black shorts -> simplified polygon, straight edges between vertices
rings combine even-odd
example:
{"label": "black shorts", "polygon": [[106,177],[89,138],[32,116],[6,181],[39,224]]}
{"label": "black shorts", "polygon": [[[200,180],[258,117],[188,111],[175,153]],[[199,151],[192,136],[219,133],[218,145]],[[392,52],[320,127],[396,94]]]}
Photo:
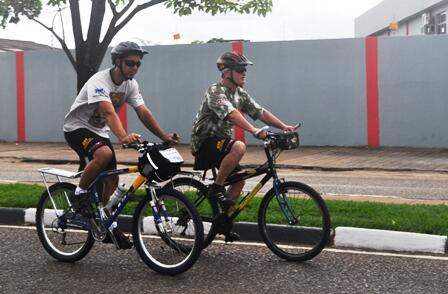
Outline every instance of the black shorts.
{"label": "black shorts", "polygon": [[107,145],[112,151],[113,157],[105,169],[105,170],[116,169],[117,165],[114,149],[109,139],[102,137],[91,131],[87,129],[82,128],[69,132],[64,132],[65,139],[70,147],[78,154],[80,161],[79,171],[83,171],[87,163],[87,162],[93,159],[93,154],[98,148]]}
{"label": "black shorts", "polygon": [[[230,138],[224,138],[216,136],[210,136],[201,143],[199,150],[195,157],[194,170],[206,170],[215,167],[219,169],[221,163],[223,159],[230,151],[235,142],[236,141]],[[237,166],[236,171],[242,170],[240,166]]]}

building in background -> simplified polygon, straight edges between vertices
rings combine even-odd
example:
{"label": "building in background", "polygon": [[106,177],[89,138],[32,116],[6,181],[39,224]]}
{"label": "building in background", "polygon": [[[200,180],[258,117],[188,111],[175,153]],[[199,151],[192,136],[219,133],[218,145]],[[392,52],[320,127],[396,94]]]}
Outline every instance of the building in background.
{"label": "building in background", "polygon": [[40,44],[34,42],[17,40],[5,39],[0,39],[0,52],[19,51],[35,50],[42,49],[53,49],[55,48],[46,45]]}
{"label": "building in background", "polygon": [[355,37],[378,36],[397,36],[420,35],[424,35],[447,34],[447,22],[448,0],[385,0],[355,19]]}

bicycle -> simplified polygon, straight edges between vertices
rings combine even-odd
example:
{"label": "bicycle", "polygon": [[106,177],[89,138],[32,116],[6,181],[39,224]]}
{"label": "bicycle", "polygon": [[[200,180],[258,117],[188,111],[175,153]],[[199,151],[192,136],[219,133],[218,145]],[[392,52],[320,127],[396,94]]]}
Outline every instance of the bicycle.
{"label": "bicycle", "polygon": [[[179,170],[183,160],[175,148],[170,147],[166,143],[158,144],[145,142],[136,144],[123,145],[124,148],[132,148],[141,153],[138,166],[132,166],[127,168],[104,171],[93,182],[88,189],[91,195],[94,217],[89,218],[81,215],[78,210],[73,208],[74,193],[76,186],[68,182],[62,180],[62,178],[76,179],[82,174],[54,168],[42,168],[38,169],[42,176],[46,189],[43,193],[38,204],[36,214],[36,224],[38,236],[46,251],[53,257],[62,262],[75,262],[80,260],[88,254],[95,241],[103,241],[109,234],[118,250],[118,245],[112,233],[116,225],[116,221],[126,205],[133,197],[138,188],[144,185],[146,194],[139,202],[132,217],[132,234],[133,244],[145,264],[158,273],[168,275],[176,275],[189,269],[197,260],[203,247],[203,224],[196,209],[185,196],[181,193],[172,189],[160,188],[157,182],[171,178]],[[139,173],[127,191],[108,216],[103,208],[98,191],[98,185],[105,176],[126,174],[127,173]],[[49,186],[46,176],[51,175],[57,177],[57,183]]]}
{"label": "bicycle", "polygon": [[[299,136],[297,132],[281,133],[268,132],[263,144],[266,157],[266,162],[256,167],[231,174],[224,184],[226,186],[258,176],[264,175],[260,182],[227,212],[220,212],[216,200],[206,198],[210,186],[201,182],[206,179],[208,170],[212,171],[213,177],[209,180],[213,181],[216,176],[216,168],[208,167],[201,172],[181,171],[182,176],[174,178],[166,185],[179,190],[183,193],[188,195],[200,213],[206,229],[210,229],[205,233],[204,248],[212,242],[217,234],[227,235],[231,232],[234,220],[255,197],[264,185],[272,178],[273,182],[272,188],[263,195],[258,212],[258,226],[260,235],[270,250],[283,259],[290,261],[306,261],[318,255],[329,242],[331,228],[329,211],[324,201],[318,192],[306,184],[295,181],[285,181],[279,178],[276,169],[276,160],[283,150],[297,149],[299,145]],[[202,173],[201,180],[195,179]],[[226,242],[232,240],[226,236]]]}

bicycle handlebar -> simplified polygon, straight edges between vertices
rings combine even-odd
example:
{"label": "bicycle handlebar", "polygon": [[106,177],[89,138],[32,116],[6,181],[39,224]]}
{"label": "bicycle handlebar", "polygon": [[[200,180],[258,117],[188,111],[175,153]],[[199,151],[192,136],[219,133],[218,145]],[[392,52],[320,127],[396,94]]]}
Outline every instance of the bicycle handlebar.
{"label": "bicycle handlebar", "polygon": [[[284,133],[286,132],[276,132],[268,131],[269,127],[269,126],[266,125],[258,129],[257,132],[254,133],[254,137],[258,139],[261,139],[257,136],[263,131],[267,131],[267,135],[264,141],[267,139],[271,139],[276,137],[276,136]],[[300,122],[295,125],[294,124],[293,130],[295,131],[303,124]]]}
{"label": "bicycle handlebar", "polygon": [[152,143],[147,141],[143,141],[143,142],[128,144],[122,144],[122,148],[127,149],[134,149],[141,153],[143,153],[147,147],[155,146],[160,145],[164,146],[168,146],[171,144],[168,142],[156,143]]}

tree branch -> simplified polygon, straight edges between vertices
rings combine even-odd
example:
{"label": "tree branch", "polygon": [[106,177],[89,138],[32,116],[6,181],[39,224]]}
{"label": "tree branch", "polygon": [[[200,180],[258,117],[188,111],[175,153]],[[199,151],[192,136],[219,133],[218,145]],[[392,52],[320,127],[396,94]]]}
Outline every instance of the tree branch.
{"label": "tree branch", "polygon": [[115,27],[116,31],[117,32],[123,28],[135,15],[136,14],[140,11],[150,7],[167,1],[168,0],[153,0],[146,3],[138,5],[134,10],[130,12],[128,16],[119,24]]}
{"label": "tree branch", "polygon": [[126,6],[112,18],[107,31],[100,46],[104,47],[109,45],[113,38],[132,18],[136,13],[146,8],[162,3],[168,0],[153,0],[148,2],[144,4],[138,5],[117,27],[116,24],[119,20],[129,9],[136,0],[130,0]]}
{"label": "tree branch", "polygon": [[118,14],[117,13],[116,7],[112,0],[108,0],[108,3],[110,8],[112,12],[114,17]]}
{"label": "tree branch", "polygon": [[105,0],[94,0],[96,1],[92,1],[92,7],[90,16],[89,27],[87,35],[87,44],[98,44],[99,42],[101,31],[103,21],[105,12]]}
{"label": "tree branch", "polygon": [[59,42],[60,43],[63,50],[67,56],[70,62],[75,70],[76,73],[77,71],[76,61],[75,59],[68,48],[65,42],[53,29],[53,28],[46,26],[45,24],[34,18],[29,18],[33,21],[34,21],[42,26],[53,34]]}
{"label": "tree branch", "polygon": [[130,0],[123,9],[119,12],[118,12],[115,23],[126,13],[133,4],[136,1],[134,0]]}
{"label": "tree branch", "polygon": [[78,48],[82,48],[84,45],[84,41],[82,31],[81,21],[79,9],[79,5],[78,0],[70,0],[70,7],[72,22],[72,27],[74,36],[75,46],[78,50]]}

